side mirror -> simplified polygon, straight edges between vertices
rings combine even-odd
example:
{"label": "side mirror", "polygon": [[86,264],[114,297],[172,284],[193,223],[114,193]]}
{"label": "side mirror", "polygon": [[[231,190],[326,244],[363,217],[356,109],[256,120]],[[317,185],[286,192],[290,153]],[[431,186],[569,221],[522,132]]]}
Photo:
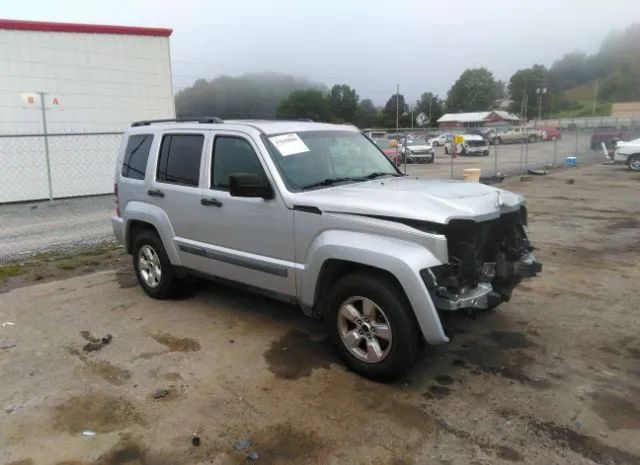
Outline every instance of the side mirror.
{"label": "side mirror", "polygon": [[238,173],[229,176],[230,195],[233,197],[246,197],[270,199],[274,197],[274,191],[267,181],[254,174],[244,173]]}

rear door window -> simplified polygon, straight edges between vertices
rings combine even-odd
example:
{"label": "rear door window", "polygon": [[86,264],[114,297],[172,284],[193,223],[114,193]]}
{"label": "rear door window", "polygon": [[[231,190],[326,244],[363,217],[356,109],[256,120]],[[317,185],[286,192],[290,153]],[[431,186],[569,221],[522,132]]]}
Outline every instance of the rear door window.
{"label": "rear door window", "polygon": [[200,134],[170,134],[163,137],[158,161],[157,174],[157,181],[162,182],[190,186],[198,186],[199,182],[201,158],[204,141],[204,135]]}
{"label": "rear door window", "polygon": [[127,178],[139,180],[144,180],[146,172],[146,167],[151,145],[153,140],[153,135],[149,134],[137,134],[129,136],[125,150],[122,168],[122,176]]}

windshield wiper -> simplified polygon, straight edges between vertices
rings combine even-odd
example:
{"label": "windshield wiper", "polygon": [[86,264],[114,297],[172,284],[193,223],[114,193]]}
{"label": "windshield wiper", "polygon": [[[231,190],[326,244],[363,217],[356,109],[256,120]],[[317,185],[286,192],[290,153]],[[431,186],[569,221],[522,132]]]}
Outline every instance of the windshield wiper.
{"label": "windshield wiper", "polygon": [[380,172],[373,172],[363,177],[366,179],[373,179],[381,176],[388,175],[397,177],[399,176],[403,176],[403,175],[398,173]]}
{"label": "windshield wiper", "polygon": [[358,181],[360,182],[365,180],[365,178],[343,177],[337,177],[335,178],[326,178],[318,182],[317,182],[304,186],[300,189],[305,190],[317,187],[325,186],[329,186],[339,182],[352,181]]}

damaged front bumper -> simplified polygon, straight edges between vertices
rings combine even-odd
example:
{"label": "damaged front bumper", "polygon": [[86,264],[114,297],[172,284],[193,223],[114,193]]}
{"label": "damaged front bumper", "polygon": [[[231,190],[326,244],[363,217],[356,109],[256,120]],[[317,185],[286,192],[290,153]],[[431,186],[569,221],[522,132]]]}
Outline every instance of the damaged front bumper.
{"label": "damaged front bumper", "polygon": [[[464,287],[453,293],[445,287],[438,284],[435,274],[429,268],[421,273],[424,281],[428,288],[435,306],[440,310],[453,311],[465,309],[488,309],[493,308],[501,303],[510,299],[512,289],[524,278],[533,277],[542,271],[542,264],[536,261],[533,254],[529,253],[513,263],[501,259],[497,264],[492,263],[484,265],[486,270],[492,269],[496,272],[488,274],[485,282],[479,282],[475,287]],[[509,285],[492,285],[492,278],[508,278]]]}

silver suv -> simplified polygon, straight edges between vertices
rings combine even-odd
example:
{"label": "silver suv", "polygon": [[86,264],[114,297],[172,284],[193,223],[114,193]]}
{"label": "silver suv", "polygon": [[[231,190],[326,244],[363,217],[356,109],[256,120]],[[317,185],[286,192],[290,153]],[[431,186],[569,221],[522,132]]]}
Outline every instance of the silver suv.
{"label": "silver suv", "polygon": [[412,365],[421,343],[440,344],[450,341],[440,317],[441,312],[491,308],[510,298],[512,290],[524,277],[535,275],[542,268],[535,260],[524,229],[528,218],[522,196],[480,184],[422,179],[402,175],[373,142],[353,126],[294,121],[225,121],[208,118],[197,121],[145,121],[136,123],[124,134],[117,161],[115,190],[117,210],[112,220],[115,235],[133,257],[133,266],[142,289],[153,298],[166,298],[176,291],[185,275],[194,274],[234,283],[298,305],[306,315],[325,320],[327,332],[347,365],[361,375],[380,380],[396,378]]}

